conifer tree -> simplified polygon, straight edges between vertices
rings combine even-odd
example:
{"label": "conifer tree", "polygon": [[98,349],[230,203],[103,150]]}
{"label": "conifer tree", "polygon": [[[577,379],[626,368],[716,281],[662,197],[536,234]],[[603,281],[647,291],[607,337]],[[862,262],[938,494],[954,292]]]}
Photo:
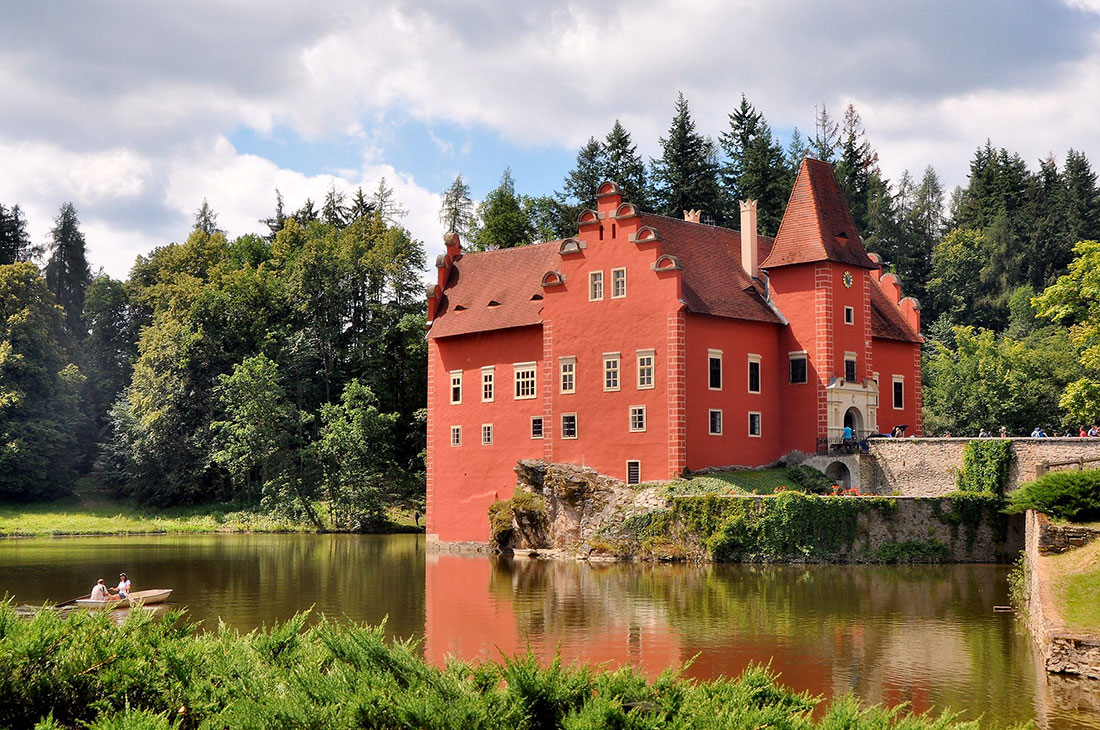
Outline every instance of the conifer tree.
{"label": "conifer tree", "polygon": [[318,216],[314,202],[311,198],[307,198],[301,207],[294,213],[293,217],[300,226],[305,226],[314,221],[318,220]]}
{"label": "conifer tree", "polygon": [[343,192],[336,189],[334,180],[330,182],[330,187],[326,194],[325,200],[321,212],[321,221],[337,228],[344,228],[348,223],[348,209],[345,203],[345,197]]}
{"label": "conifer tree", "polygon": [[790,191],[789,184],[791,177],[781,146],[774,140],[769,126],[761,113],[751,106],[743,93],[739,108],[729,115],[729,130],[721,134],[720,141],[729,159],[723,170],[723,177],[730,206],[727,219],[734,222],[740,216],[737,201],[757,198],[761,233],[773,236],[778,230]]}
{"label": "conifer tree", "polygon": [[387,185],[385,177],[382,177],[371,201],[375,212],[379,214],[385,222],[391,225],[398,225],[401,219],[407,216],[409,211],[400,204],[396,197],[392,188]]}
{"label": "conifer tree", "polygon": [[786,152],[788,166],[792,171],[792,186],[793,184],[793,173],[797,172],[803,159],[811,152],[800,132],[799,127],[794,127]]}
{"label": "conifer tree", "polygon": [[9,264],[29,260],[37,253],[31,243],[26,226],[26,221],[19,205],[15,204],[8,210],[0,203],[0,265]]}
{"label": "conifer tree", "polygon": [[367,199],[361,186],[356,189],[349,207],[348,214],[349,222],[353,222],[372,215],[375,209],[373,203]]}
{"label": "conifer tree", "polygon": [[906,248],[902,251],[898,266],[908,293],[919,300],[924,297],[926,285],[932,273],[932,253],[936,243],[944,233],[944,190],[934,169],[929,165],[925,170],[920,184],[913,193],[912,202],[906,211],[904,226],[906,230]]}
{"label": "conifer tree", "polygon": [[470,197],[470,189],[460,172],[443,195],[439,219],[444,228],[444,232],[454,232],[459,234],[463,242],[468,235],[473,221],[473,203]]}
{"label": "conifer tree", "polygon": [[194,228],[199,230],[208,235],[212,235],[220,230],[217,227],[217,215],[213,210],[204,196],[201,206],[195,214]]}
{"label": "conifer tree", "polygon": [[478,216],[480,227],[472,236],[472,248],[476,250],[493,250],[516,247],[528,244],[533,240],[534,228],[527,214],[524,210],[521,199],[516,194],[510,168],[505,168],[498,187],[488,193],[479,207]]}
{"label": "conifer tree", "polygon": [[676,111],[667,136],[659,139],[662,150],[662,158],[652,161],[652,175],[659,214],[681,219],[685,210],[698,209],[703,211],[704,218],[720,224],[725,207],[718,179],[719,166],[714,141],[697,132],[686,100],[681,92],[676,103]]}
{"label": "conifer tree", "polygon": [[815,135],[810,144],[810,150],[817,159],[832,164],[835,160],[836,152],[840,143],[840,128],[828,112],[827,107],[823,102],[819,111],[815,109]]}
{"label": "conifer tree", "polygon": [[1092,169],[1089,161],[1083,153],[1070,149],[1067,154],[1063,171],[1066,201],[1065,210],[1070,230],[1070,235],[1075,241],[1086,240],[1100,240],[1100,191],[1097,186],[1097,175]]}
{"label": "conifer tree", "polygon": [[276,186],[275,190],[276,200],[276,207],[274,216],[260,220],[269,230],[267,238],[270,241],[274,241],[276,235],[282,228],[286,220],[286,216],[284,210],[284,200],[280,191]]}
{"label": "conifer tree", "polygon": [[853,105],[849,104],[846,109],[840,136],[840,156],[836,166],[836,172],[849,207],[858,229],[862,231],[866,227],[867,219],[868,195],[871,177],[878,175],[878,156],[867,140],[860,116]]}
{"label": "conifer tree", "polygon": [[603,144],[593,136],[578,151],[575,166],[566,176],[563,183],[563,193],[576,203],[578,213],[584,209],[594,209],[596,205],[596,193],[599,185],[607,179],[608,169],[606,151]]}
{"label": "conifer tree", "polygon": [[86,254],[86,244],[84,236],[80,230],[77,213],[72,203],[64,203],[61,208],[51,231],[50,256],[45,269],[46,285],[65,312],[65,320],[69,333],[78,340],[83,338],[83,326],[82,321],[86,291],[91,283],[92,277]]}
{"label": "conifer tree", "polygon": [[644,161],[632,141],[630,134],[617,119],[604,141],[604,153],[606,165],[605,178],[618,184],[624,201],[629,202],[644,210],[648,210],[651,204]]}

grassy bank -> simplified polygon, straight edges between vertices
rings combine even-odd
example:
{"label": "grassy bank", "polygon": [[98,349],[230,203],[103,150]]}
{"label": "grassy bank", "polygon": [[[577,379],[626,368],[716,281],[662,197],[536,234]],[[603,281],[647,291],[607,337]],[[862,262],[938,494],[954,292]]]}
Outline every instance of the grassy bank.
{"label": "grassy bank", "polygon": [[1087,545],[1059,555],[1050,556],[1049,561],[1054,598],[1065,621],[1066,628],[1072,632],[1100,636],[1100,603],[1097,599],[1100,594],[1100,541],[1095,541]]}
{"label": "grassy bank", "polygon": [[[315,532],[316,528],[311,522],[272,515],[258,509],[218,503],[171,508],[155,508],[113,498],[110,493],[85,481],[74,496],[54,502],[22,504],[0,504],[0,537],[131,534],[161,533],[186,534],[254,532],[258,533]],[[394,509],[387,512],[388,523],[379,527],[381,532],[415,531],[413,511]],[[325,504],[317,505],[318,515],[326,514]]]}
{"label": "grassy bank", "polygon": [[502,663],[472,664],[455,661],[442,670],[423,662],[412,643],[386,644],[381,628],[323,621],[305,630],[304,615],[268,630],[241,635],[227,628],[195,635],[177,613],[159,620],[137,611],[119,626],[103,614],[79,613],[66,617],[45,611],[21,620],[8,605],[0,605],[0,716],[10,728],[145,728],[151,730],[173,728],[514,728],[524,730],[551,728],[753,728],[877,730],[977,730],[977,723],[956,724],[946,717],[910,717],[902,709],[861,709],[855,698],[842,698],[814,718],[815,699],[780,687],[766,668],[751,668],[737,679],[695,683],[669,672],[651,683],[629,669],[603,671],[554,665],[542,668],[533,657],[505,658]]}
{"label": "grassy bank", "polygon": [[735,470],[693,475],[689,478],[678,478],[670,482],[667,488],[670,495],[677,496],[685,496],[707,494],[773,494],[778,487],[796,488],[785,468],[768,468],[770,469]]}

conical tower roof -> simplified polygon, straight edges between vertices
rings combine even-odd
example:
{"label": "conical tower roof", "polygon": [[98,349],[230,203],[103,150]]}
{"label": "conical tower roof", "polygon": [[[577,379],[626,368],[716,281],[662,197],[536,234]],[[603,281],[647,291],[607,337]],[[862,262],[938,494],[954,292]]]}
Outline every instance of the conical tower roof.
{"label": "conical tower roof", "polygon": [[878,268],[867,254],[832,167],[829,163],[811,158],[803,158],[774,246],[769,255],[761,264],[761,268],[768,269],[789,265],[829,261],[870,269]]}

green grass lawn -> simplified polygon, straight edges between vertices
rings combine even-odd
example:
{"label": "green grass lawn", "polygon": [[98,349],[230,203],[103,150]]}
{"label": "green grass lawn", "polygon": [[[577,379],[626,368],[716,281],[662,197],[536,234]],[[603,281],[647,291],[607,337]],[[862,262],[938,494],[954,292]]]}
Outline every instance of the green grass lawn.
{"label": "green grass lawn", "polygon": [[792,489],[792,482],[786,474],[786,468],[772,468],[755,470],[736,470],[676,479],[669,483],[668,491],[671,496],[683,496],[712,493],[755,494],[773,494],[776,488],[782,486]]}
{"label": "green grass lawn", "polygon": [[1088,545],[1050,558],[1055,597],[1069,630],[1100,637],[1100,541],[1095,541]]}

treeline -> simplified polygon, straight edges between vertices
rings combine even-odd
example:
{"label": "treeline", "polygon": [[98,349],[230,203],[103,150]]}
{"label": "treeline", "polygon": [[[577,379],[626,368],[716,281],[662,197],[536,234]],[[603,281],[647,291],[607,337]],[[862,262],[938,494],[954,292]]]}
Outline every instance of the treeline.
{"label": "treeline", "polygon": [[42,272],[31,261],[0,266],[0,388],[0,446],[6,468],[0,478],[0,498],[51,497],[70,488],[77,473],[98,466],[123,494],[160,505],[217,500],[253,504],[311,519],[320,527],[362,530],[381,520],[384,507],[397,502],[415,508],[423,502],[423,410],[426,387],[422,246],[398,223],[403,212],[384,182],[371,198],[359,191],[349,202],[333,187],[318,211],[308,199],[299,210],[286,214],[280,194],[266,234],[226,238],[205,200],[187,240],[161,247],[137,260],[126,282],[90,275],[75,210],[63,206]]}
{"label": "treeline", "polygon": [[1100,240],[1100,199],[1095,172],[1085,154],[1069,149],[1062,165],[1051,155],[1031,166],[1019,155],[987,142],[973,153],[967,184],[948,193],[931,165],[918,175],[905,171],[895,182],[884,177],[858,111],[850,104],[838,122],[824,105],[816,112],[814,136],[805,139],[796,127],[785,145],[774,135],[764,115],[743,96],[715,140],[698,131],[686,100],[680,95],[667,134],[659,139],[661,156],[644,161],[627,130],[617,121],[605,138],[592,137],[580,150],[558,193],[538,196],[518,196],[509,170],[476,209],[461,175],[445,194],[440,223],[465,235],[475,249],[493,249],[574,235],[579,211],[595,206],[594,192],[603,180],[616,180],[627,199],[650,211],[678,218],[688,209],[701,209],[705,222],[739,228],[739,199],[759,199],[761,233],[776,235],[800,160],[807,155],[832,163],[868,250],[882,255],[886,268],[900,277],[906,294],[921,301],[925,338],[925,423],[928,433],[977,434],[982,426],[994,432],[1003,424],[1015,435],[1028,435],[1036,425],[1063,432],[1100,422],[1100,308],[1089,297],[1088,267],[1100,264],[1093,247],[1075,248],[1079,241]]}

